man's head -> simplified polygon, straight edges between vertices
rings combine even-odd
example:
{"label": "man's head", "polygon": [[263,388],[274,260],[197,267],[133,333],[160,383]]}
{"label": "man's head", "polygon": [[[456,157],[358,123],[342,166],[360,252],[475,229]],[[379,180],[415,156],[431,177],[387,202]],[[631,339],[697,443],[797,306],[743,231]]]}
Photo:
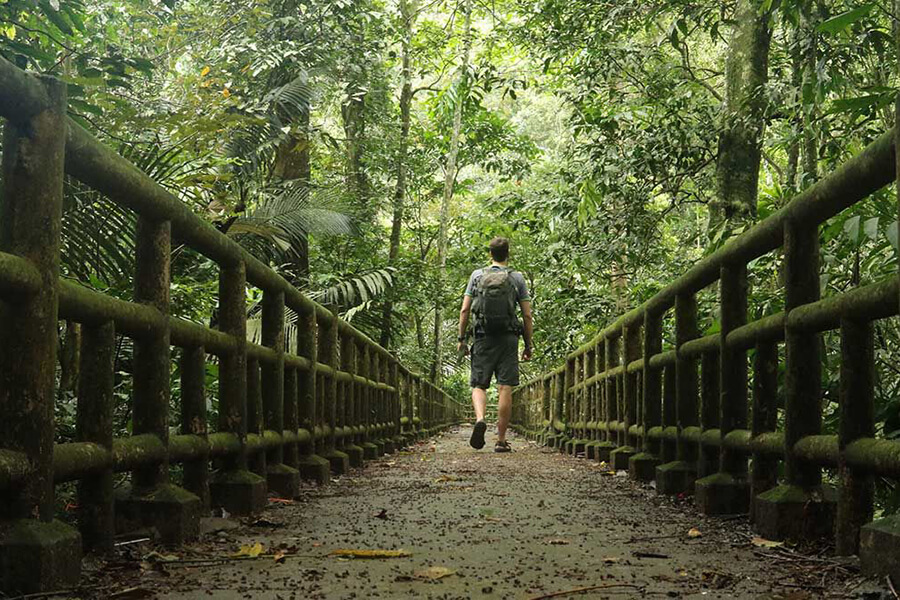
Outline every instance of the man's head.
{"label": "man's head", "polygon": [[489,244],[490,253],[493,260],[499,263],[503,263],[507,262],[509,255],[509,241],[506,237],[494,237]]}

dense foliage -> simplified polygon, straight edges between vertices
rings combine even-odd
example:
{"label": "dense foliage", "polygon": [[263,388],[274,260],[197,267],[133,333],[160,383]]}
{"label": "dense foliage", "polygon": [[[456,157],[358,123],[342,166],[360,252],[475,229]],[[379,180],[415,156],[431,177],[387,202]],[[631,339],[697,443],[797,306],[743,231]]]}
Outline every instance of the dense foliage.
{"label": "dense foliage", "polygon": [[[529,0],[483,3],[466,0],[254,0],[0,0],[0,55],[32,70],[57,75],[69,82],[71,116],[122,152],[206,218],[413,365],[465,394],[466,368],[454,354],[456,313],[468,272],[486,262],[486,243],[495,234],[511,237],[514,267],[524,272],[534,295],[537,353],[525,376],[549,367],[622,311],[645,300],[697,260],[775,209],[892,125],[896,72],[889,3],[858,0]],[[64,268],[67,275],[115,294],[130,294],[134,217],[73,183],[66,191]],[[822,230],[824,294],[878,279],[896,270],[897,230],[894,199],[886,191],[836,218]],[[174,269],[174,310],[187,318],[208,319],[215,308],[215,267],[178,248]],[[887,434],[900,428],[900,379],[888,352],[900,339],[894,320],[878,325],[878,416]],[[758,316],[780,309],[779,258],[771,255],[754,264],[751,306]],[[838,341],[827,336],[826,392],[830,414],[835,412]],[[704,328],[716,328],[712,298],[703,298]],[[446,179],[452,184],[445,229],[440,226]],[[446,267],[441,269],[442,236],[446,236]]]}

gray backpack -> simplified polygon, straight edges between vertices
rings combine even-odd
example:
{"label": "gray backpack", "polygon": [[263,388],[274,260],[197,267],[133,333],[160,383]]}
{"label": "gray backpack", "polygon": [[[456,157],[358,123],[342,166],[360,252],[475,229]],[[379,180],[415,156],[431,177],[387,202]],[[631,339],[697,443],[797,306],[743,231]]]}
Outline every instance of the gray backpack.
{"label": "gray backpack", "polygon": [[474,288],[472,310],[475,317],[475,330],[488,334],[518,333],[519,326],[516,314],[517,289],[510,275],[510,271],[506,269],[494,270],[485,268],[475,281]]}

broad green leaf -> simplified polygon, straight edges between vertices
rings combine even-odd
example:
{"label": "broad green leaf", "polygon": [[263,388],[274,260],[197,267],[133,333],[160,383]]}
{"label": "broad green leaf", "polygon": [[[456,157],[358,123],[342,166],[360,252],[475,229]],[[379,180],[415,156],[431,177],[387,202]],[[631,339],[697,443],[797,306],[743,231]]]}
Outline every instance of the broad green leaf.
{"label": "broad green leaf", "polygon": [[879,217],[876,216],[866,220],[863,225],[863,230],[866,236],[871,240],[876,240],[878,236],[878,229]]}
{"label": "broad green leaf", "polygon": [[837,33],[845,29],[854,23],[864,18],[870,14],[875,7],[877,3],[870,3],[835,16],[821,23],[817,28],[819,32],[832,34]]}
{"label": "broad green leaf", "polygon": [[898,221],[894,220],[887,228],[886,233],[888,239],[891,245],[895,251],[900,251],[900,244],[898,244],[898,238],[900,238],[898,235]]}
{"label": "broad green leaf", "polygon": [[860,218],[858,215],[851,217],[845,221],[843,228],[845,234],[849,240],[854,245],[858,243],[860,230]]}

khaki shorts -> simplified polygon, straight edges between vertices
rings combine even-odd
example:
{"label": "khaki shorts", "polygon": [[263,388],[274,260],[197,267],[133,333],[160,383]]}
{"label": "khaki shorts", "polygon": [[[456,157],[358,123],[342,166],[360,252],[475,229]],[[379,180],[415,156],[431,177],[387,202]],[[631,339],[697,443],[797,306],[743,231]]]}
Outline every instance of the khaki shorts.
{"label": "khaki shorts", "polygon": [[518,353],[518,334],[510,333],[504,335],[476,337],[471,350],[471,368],[470,387],[486,389],[490,386],[492,377],[496,375],[497,385],[517,386],[519,382]]}

